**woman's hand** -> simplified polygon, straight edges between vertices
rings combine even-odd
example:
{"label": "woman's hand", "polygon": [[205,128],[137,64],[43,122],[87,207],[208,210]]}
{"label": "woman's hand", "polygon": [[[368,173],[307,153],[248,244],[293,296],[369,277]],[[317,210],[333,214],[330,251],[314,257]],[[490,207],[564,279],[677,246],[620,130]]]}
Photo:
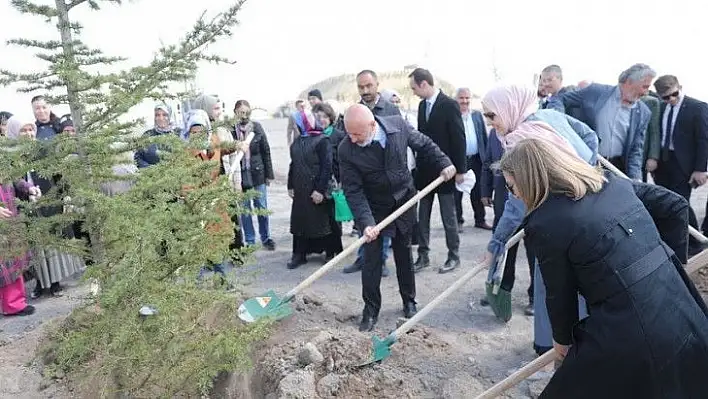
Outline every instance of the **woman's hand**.
{"label": "woman's hand", "polygon": [[570,347],[570,345],[563,345],[556,343],[558,342],[553,341],[553,346],[556,352],[556,356],[558,361],[563,361],[567,354]]}
{"label": "woman's hand", "polygon": [[0,218],[7,219],[7,218],[11,218],[13,215],[12,211],[4,207],[0,207]]}
{"label": "woman's hand", "polygon": [[320,204],[323,200],[324,198],[322,194],[315,190],[315,191],[312,192],[311,197],[311,198],[315,204]]}
{"label": "woman's hand", "polygon": [[487,267],[490,267],[493,260],[494,256],[491,252],[487,251],[486,251],[483,257],[480,262]]}

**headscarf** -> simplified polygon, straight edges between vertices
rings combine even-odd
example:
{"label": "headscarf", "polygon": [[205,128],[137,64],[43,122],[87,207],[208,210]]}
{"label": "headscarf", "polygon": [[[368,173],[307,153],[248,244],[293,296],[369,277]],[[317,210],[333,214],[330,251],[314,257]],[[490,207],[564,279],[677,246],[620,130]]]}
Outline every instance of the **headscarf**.
{"label": "headscarf", "polygon": [[155,121],[153,129],[154,130],[159,133],[170,133],[175,130],[174,117],[172,109],[170,106],[164,103],[159,103],[154,107],[154,111],[160,110],[164,112],[168,115],[168,128],[160,128]]}
{"label": "headscarf", "polygon": [[305,110],[295,113],[295,121],[301,133],[302,138],[303,137],[315,135],[322,134],[322,129],[315,117],[313,113],[309,110]]}
{"label": "headscarf", "polygon": [[567,140],[556,132],[550,125],[541,121],[528,121],[527,118],[538,110],[537,93],[534,89],[515,85],[496,87],[487,93],[482,100],[483,105],[501,119],[507,130],[506,134],[501,134],[497,131],[497,136],[505,149],[511,148],[520,141],[529,138],[535,138],[554,145],[574,156],[578,156],[577,152]]}
{"label": "headscarf", "polygon": [[30,125],[33,127],[36,137],[37,127],[35,123],[35,117],[31,116],[24,117],[19,115],[14,115],[8,119],[7,124],[7,137],[14,139],[20,138],[21,134],[20,135],[21,131],[24,126]]}
{"label": "headscarf", "polygon": [[197,97],[192,103],[192,108],[202,110],[206,112],[210,120],[215,120],[212,117],[212,113],[215,105],[218,104],[219,100],[217,97],[209,95],[202,94]]}
{"label": "headscarf", "polygon": [[379,93],[381,98],[388,102],[391,102],[393,97],[397,97],[401,100],[401,96],[396,90],[390,89],[385,89]]}
{"label": "headscarf", "polygon": [[207,141],[206,148],[209,144],[211,139],[212,130],[211,123],[208,116],[206,112],[200,109],[192,109],[187,113],[185,128],[182,134],[182,139],[188,142],[191,128],[196,125],[201,125],[207,133]]}

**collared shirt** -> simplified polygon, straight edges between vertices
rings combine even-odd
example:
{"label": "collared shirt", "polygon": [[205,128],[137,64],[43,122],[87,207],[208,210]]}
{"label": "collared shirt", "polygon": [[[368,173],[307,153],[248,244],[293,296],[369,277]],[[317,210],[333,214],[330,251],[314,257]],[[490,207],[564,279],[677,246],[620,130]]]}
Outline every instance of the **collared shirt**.
{"label": "collared shirt", "polygon": [[373,141],[378,141],[382,148],[385,148],[386,144],[386,133],[378,122],[376,124],[376,130],[374,134]]}
{"label": "collared shirt", "polygon": [[[676,105],[673,106],[674,111],[672,117],[671,123],[671,127],[670,131],[672,132],[671,141],[669,144],[669,149],[673,151],[674,149],[674,139],[673,134],[675,131],[675,127],[678,115],[680,111],[681,106],[685,96],[681,93],[678,100]],[[663,144],[665,141],[666,135],[669,131],[668,116],[672,106],[667,103],[664,112],[662,116],[662,138],[661,142],[663,148]]]}
{"label": "collared shirt", "polygon": [[441,90],[437,89],[436,89],[431,97],[430,97],[425,100],[426,102],[426,121],[428,120],[434,104]]}
{"label": "collared shirt", "polygon": [[598,151],[600,155],[609,158],[623,156],[629,133],[630,120],[631,110],[638,105],[635,103],[631,106],[623,106],[621,98],[621,93],[618,85],[605,104],[600,110],[597,116],[597,133],[600,141]]}
{"label": "collared shirt", "polygon": [[373,103],[371,104],[364,102],[364,100],[362,99],[360,99],[360,104],[364,105],[368,107],[372,110],[377,106],[380,100],[380,95],[377,93],[376,97]]}
{"label": "collared shirt", "polygon": [[466,154],[469,158],[469,156],[477,155],[479,153],[477,136],[471,111],[466,113],[462,114],[462,118],[464,125],[465,129],[466,145]]}

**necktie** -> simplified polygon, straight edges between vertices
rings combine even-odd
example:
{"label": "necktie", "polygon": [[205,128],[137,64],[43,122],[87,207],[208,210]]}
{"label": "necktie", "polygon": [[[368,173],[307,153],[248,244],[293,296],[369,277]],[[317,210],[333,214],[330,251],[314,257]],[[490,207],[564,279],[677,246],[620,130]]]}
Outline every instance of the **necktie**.
{"label": "necktie", "polygon": [[662,146],[662,161],[669,161],[669,156],[670,146],[672,142],[673,124],[674,106],[672,105],[669,111],[665,131],[666,133],[664,138],[664,142]]}
{"label": "necktie", "polygon": [[429,118],[432,108],[432,105],[430,101],[426,101],[426,121],[430,119]]}

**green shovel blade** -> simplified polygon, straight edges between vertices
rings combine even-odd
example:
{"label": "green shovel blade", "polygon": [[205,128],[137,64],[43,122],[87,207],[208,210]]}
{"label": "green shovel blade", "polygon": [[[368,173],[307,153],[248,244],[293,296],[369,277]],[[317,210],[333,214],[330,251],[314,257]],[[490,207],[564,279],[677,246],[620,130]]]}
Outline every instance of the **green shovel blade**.
{"label": "green shovel blade", "polygon": [[238,317],[245,322],[250,323],[266,318],[278,320],[282,319],[292,314],[292,308],[289,301],[284,301],[272,290],[270,290],[263,295],[247,299],[238,309]]}
{"label": "green shovel blade", "polygon": [[396,340],[394,336],[388,335],[385,339],[380,339],[376,336],[372,336],[372,341],[373,345],[372,350],[372,359],[369,363],[375,363],[390,357],[391,353],[390,347],[394,344]]}

